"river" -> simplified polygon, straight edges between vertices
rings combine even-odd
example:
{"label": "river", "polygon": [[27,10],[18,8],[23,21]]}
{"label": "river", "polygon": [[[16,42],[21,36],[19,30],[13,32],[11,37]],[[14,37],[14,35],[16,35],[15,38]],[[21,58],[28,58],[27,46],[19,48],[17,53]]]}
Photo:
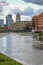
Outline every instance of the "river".
{"label": "river", "polygon": [[31,36],[33,35],[26,36],[28,35],[24,36],[26,35],[22,35],[18,33],[10,33],[10,34],[0,37],[0,52],[1,52],[16,60],[20,62],[24,65],[43,65],[43,50],[38,49],[34,47],[34,43],[35,44],[39,42]]}

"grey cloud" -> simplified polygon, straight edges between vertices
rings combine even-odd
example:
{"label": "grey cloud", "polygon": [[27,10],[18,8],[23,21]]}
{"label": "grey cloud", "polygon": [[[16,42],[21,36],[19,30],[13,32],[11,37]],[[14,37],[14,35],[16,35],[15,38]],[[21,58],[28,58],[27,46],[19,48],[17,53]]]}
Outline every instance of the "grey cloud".
{"label": "grey cloud", "polygon": [[27,8],[23,11],[19,10],[19,8],[12,10],[12,13],[16,14],[19,13],[22,15],[28,16],[32,16],[41,14],[43,11],[43,9],[41,8],[35,11],[34,12],[34,8],[29,7]]}
{"label": "grey cloud", "polygon": [[18,8],[14,10],[13,11],[14,14],[20,13],[21,15],[32,16],[34,13],[34,9],[29,7],[27,8],[23,11],[20,11]]}
{"label": "grey cloud", "polygon": [[43,5],[43,0],[22,0],[28,3],[34,3],[39,5]]}
{"label": "grey cloud", "polygon": [[24,14],[28,16],[32,16],[34,13],[34,9],[30,7],[29,7],[24,10]]}
{"label": "grey cloud", "polygon": [[38,15],[42,13],[43,11],[43,9],[39,8],[41,9],[38,9],[35,13],[35,15]]}
{"label": "grey cloud", "polygon": [[18,9],[20,8],[15,8],[17,9],[13,9],[12,12],[15,14],[20,13],[21,14],[23,12]]}
{"label": "grey cloud", "polygon": [[3,16],[4,15],[3,10],[4,12],[4,6],[6,6],[10,4],[5,2],[7,1],[1,0],[0,5],[0,16]]}

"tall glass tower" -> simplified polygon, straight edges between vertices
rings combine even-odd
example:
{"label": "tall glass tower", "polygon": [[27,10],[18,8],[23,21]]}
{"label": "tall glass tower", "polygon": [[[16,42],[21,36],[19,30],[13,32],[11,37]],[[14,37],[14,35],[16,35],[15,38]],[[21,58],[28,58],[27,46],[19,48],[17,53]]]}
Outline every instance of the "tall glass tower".
{"label": "tall glass tower", "polygon": [[11,25],[13,21],[12,20],[12,14],[8,14],[6,17],[6,25],[9,26]]}

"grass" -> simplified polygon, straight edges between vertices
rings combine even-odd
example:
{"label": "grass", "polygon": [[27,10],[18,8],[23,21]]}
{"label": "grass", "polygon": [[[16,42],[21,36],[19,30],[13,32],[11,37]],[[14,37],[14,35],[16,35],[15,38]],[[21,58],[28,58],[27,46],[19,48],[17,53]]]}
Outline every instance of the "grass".
{"label": "grass", "polygon": [[12,59],[5,55],[1,53],[0,54],[0,65],[22,65],[22,64]]}

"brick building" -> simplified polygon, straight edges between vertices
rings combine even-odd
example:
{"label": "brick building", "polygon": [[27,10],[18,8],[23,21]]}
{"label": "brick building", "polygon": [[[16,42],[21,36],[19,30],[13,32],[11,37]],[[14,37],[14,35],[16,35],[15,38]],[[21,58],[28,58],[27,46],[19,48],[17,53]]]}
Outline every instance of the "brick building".
{"label": "brick building", "polygon": [[41,13],[41,14],[37,16],[33,16],[32,20],[33,22],[33,29],[38,30],[43,30],[43,13]]}

